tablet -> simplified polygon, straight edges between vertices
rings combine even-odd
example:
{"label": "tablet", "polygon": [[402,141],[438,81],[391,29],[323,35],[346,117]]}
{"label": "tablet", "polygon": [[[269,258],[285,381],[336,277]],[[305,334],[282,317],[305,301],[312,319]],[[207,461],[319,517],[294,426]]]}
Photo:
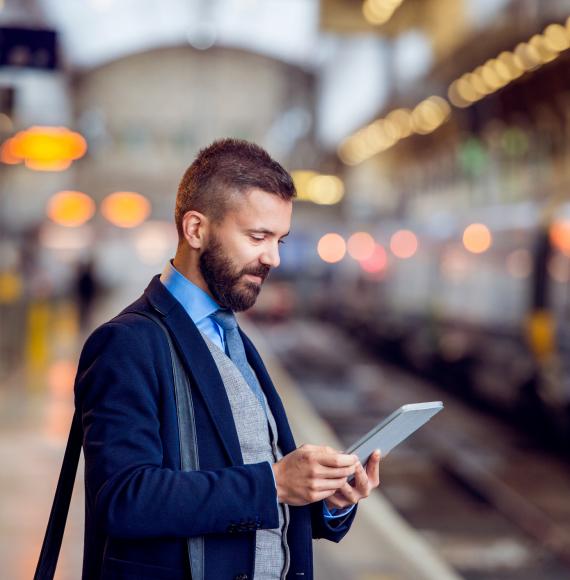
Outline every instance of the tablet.
{"label": "tablet", "polygon": [[407,404],[402,406],[377,425],[344,452],[348,454],[356,454],[361,462],[364,466],[373,450],[380,449],[382,458],[386,457],[389,452],[432,418],[436,414],[443,409],[443,403],[439,401],[421,403]]}

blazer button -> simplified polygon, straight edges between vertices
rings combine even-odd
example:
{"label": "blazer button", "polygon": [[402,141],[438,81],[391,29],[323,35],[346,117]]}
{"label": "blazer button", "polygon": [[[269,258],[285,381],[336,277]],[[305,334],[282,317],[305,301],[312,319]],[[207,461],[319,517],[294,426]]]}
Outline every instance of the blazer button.
{"label": "blazer button", "polygon": [[236,575],[234,580],[248,580],[248,575],[244,573]]}

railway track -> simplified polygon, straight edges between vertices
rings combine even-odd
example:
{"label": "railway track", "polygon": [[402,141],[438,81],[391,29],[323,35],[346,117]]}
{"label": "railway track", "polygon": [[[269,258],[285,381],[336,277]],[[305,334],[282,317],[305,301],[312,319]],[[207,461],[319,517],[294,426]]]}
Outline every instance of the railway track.
{"label": "railway track", "polygon": [[335,327],[318,322],[294,321],[277,325],[261,325],[262,332],[286,368],[299,383],[307,397],[347,446],[402,403],[444,399],[446,409],[411,439],[389,455],[381,466],[381,490],[403,517],[430,541],[459,573],[469,580],[560,580],[570,578],[570,467],[561,460],[535,447],[532,438],[467,405],[444,391],[375,359],[347,335]]}

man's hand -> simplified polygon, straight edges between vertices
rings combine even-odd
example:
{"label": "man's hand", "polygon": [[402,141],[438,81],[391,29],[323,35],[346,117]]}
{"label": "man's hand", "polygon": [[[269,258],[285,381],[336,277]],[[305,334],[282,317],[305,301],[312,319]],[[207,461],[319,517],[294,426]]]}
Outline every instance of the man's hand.
{"label": "man's hand", "polygon": [[375,488],[379,486],[379,473],[380,453],[377,449],[370,457],[367,463],[366,471],[360,462],[357,463],[354,480],[351,484],[347,483],[340,488],[332,495],[326,499],[326,504],[329,509],[340,509],[348,507],[369,496],[370,492]]}
{"label": "man's hand", "polygon": [[303,445],[272,465],[277,486],[278,502],[293,505],[304,505],[322,500],[330,496],[347,484],[347,478],[354,473],[359,464],[358,459],[355,455],[344,454],[330,447]]}

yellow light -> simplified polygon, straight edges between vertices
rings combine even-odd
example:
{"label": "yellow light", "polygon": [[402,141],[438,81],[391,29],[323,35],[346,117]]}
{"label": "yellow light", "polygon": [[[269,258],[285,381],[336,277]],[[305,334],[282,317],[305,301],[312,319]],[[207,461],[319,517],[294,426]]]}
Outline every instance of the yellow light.
{"label": "yellow light", "polygon": [[317,247],[317,251],[320,258],[327,263],[335,263],[341,261],[344,257],[346,253],[346,244],[344,239],[338,233],[327,233],[319,241]]}
{"label": "yellow light", "polygon": [[390,121],[395,124],[398,130],[399,136],[400,138],[404,138],[410,136],[413,131],[411,113],[410,109],[399,108],[401,109],[396,109],[388,114],[386,118],[389,122]]}
{"label": "yellow light", "polygon": [[355,147],[350,139],[345,139],[339,146],[337,151],[338,155],[342,162],[348,165],[356,165],[360,160],[356,153]]}
{"label": "yellow light", "polygon": [[338,203],[344,195],[344,185],[341,179],[334,175],[317,175],[309,181],[307,189],[308,195],[310,200],[317,204],[330,205]]}
{"label": "yellow light", "polygon": [[503,86],[512,80],[512,77],[509,69],[506,64],[498,59],[491,59],[489,62],[489,66],[491,66],[497,75]]}
{"label": "yellow light", "polygon": [[390,242],[390,249],[395,256],[401,259],[407,259],[413,257],[417,251],[418,247],[418,241],[416,236],[411,230],[400,230],[392,235]]}
{"label": "yellow light", "polygon": [[350,236],[348,240],[347,247],[349,255],[356,260],[368,260],[374,253],[376,245],[374,238],[368,232],[357,232]]}
{"label": "yellow light", "polygon": [[291,173],[297,193],[297,199],[302,200],[306,200],[310,199],[308,193],[308,185],[311,179],[317,175],[317,173],[313,171],[305,170],[296,170]]}
{"label": "yellow light", "polygon": [[535,68],[540,65],[541,60],[537,50],[533,47],[526,43],[519,43],[515,49],[514,54],[519,60],[526,72]]}
{"label": "yellow light", "polygon": [[490,87],[491,89],[496,90],[503,86],[503,81],[500,79],[491,62],[487,61],[488,62],[483,65],[481,74],[482,78],[486,85]]}
{"label": "yellow light", "polygon": [[456,84],[458,93],[461,98],[466,102],[472,102],[478,99],[479,93],[475,89],[472,83],[469,82],[465,76],[459,79]]}
{"label": "yellow light", "polygon": [[457,80],[452,82],[448,90],[448,97],[454,106],[461,108],[468,107],[472,102],[466,100],[459,94],[458,85],[459,80]]}
{"label": "yellow light", "polygon": [[385,134],[383,125],[381,120],[373,123],[365,128],[364,139],[369,149],[373,151],[379,151],[386,147],[388,143],[387,135]]}
{"label": "yellow light", "polygon": [[568,34],[568,32],[565,27],[559,24],[550,24],[544,31],[544,45],[550,50],[554,52],[560,52],[570,48],[570,40]]}
{"label": "yellow light", "polygon": [[486,84],[482,78],[481,74],[481,67],[478,67],[474,72],[469,74],[468,76],[470,84],[472,85],[476,92],[482,96],[488,95],[492,90]]}
{"label": "yellow light", "polygon": [[72,161],[83,157],[87,149],[86,141],[82,136],[63,127],[48,127],[34,126],[27,130],[19,132],[12,138],[11,151],[13,155],[25,161],[27,166],[33,169],[46,170],[60,170],[68,167]]}
{"label": "yellow light", "polygon": [[365,0],[362,7],[362,11],[365,18],[368,22],[374,25],[381,25],[388,21],[392,16],[394,12],[402,2],[404,0]]}
{"label": "yellow light", "polygon": [[46,210],[47,215],[51,220],[60,225],[68,227],[78,227],[84,224],[92,218],[95,212],[95,203],[91,197],[84,193],[77,191],[61,191],[52,196],[48,202]]}
{"label": "yellow light", "polygon": [[141,224],[149,216],[151,209],[150,203],[146,198],[139,194],[134,192],[117,192],[107,196],[103,201],[101,207],[101,212],[106,219],[116,226],[126,228],[132,228]]}
{"label": "yellow light", "polygon": [[482,253],[488,250],[492,243],[492,237],[489,229],[484,224],[476,223],[470,225],[464,230],[463,237],[463,243],[465,248],[469,251],[477,254]]}
{"label": "yellow light", "polygon": [[426,134],[430,133],[440,126],[448,117],[451,111],[448,103],[440,97],[432,96],[420,103],[412,112],[412,119],[414,130],[421,134]]}
{"label": "yellow light", "polygon": [[540,64],[544,64],[553,60],[558,56],[558,51],[552,51],[546,46],[544,37],[539,34],[535,34],[528,43],[530,47],[534,48],[539,56],[539,60]]}
{"label": "yellow light", "polygon": [[511,79],[515,79],[521,76],[524,72],[524,68],[519,58],[512,53],[508,51],[504,51],[498,56],[497,60],[503,64],[507,68],[509,75]]}

